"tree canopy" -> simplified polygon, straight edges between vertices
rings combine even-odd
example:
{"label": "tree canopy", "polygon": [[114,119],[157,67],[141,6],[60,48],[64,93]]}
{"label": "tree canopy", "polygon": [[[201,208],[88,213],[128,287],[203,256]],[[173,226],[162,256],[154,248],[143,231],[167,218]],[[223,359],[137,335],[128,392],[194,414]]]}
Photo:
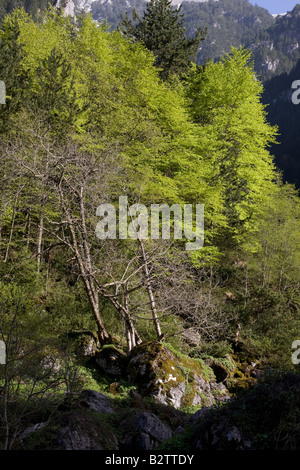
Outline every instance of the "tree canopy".
{"label": "tree canopy", "polygon": [[[109,33],[105,26],[95,24],[89,15],[79,16],[76,22],[51,8],[40,22],[36,22],[22,9],[4,19],[0,33],[3,55],[0,72],[7,85],[7,104],[0,107],[1,131],[1,267],[3,282],[34,289],[36,301],[53,334],[70,329],[95,325],[101,343],[111,342],[116,335],[128,352],[140,341],[150,338],[183,338],[186,328],[194,329],[203,341],[231,341],[238,321],[249,348],[256,346],[261,330],[267,329],[270,340],[274,331],[271,321],[262,321],[252,300],[262,291],[261,298],[280,298],[283,303],[288,291],[299,302],[299,273],[295,264],[298,255],[299,219],[291,216],[292,212],[298,213],[299,201],[294,189],[283,185],[268,149],[276,136],[276,129],[269,125],[260,99],[262,87],[255,74],[247,50],[234,49],[220,60],[199,68],[188,61],[180,80],[161,80],[160,67],[152,52],[139,41],[133,41],[119,31]],[[204,204],[204,248],[189,252],[185,248],[186,240],[98,239],[95,232],[99,218],[96,211],[100,204],[110,203],[117,208],[120,196],[126,196],[129,204],[180,204]],[[179,63],[164,62],[166,77],[173,73]],[[297,323],[297,309],[288,308],[292,330]],[[282,243],[289,230],[290,240],[285,250]],[[252,320],[257,322],[259,332],[250,330]],[[228,291],[236,303],[227,303]],[[274,341],[270,349],[276,350]]]}
{"label": "tree canopy", "polygon": [[189,38],[186,35],[186,30],[184,26],[184,18],[181,12],[181,5],[178,9],[174,7],[171,0],[151,0],[147,4],[142,19],[133,9],[133,21],[130,20],[127,13],[122,18],[119,28],[128,38],[132,38],[136,41],[141,42],[148,50],[152,51],[155,57],[155,65],[160,69],[160,75],[164,80],[173,74],[180,75],[188,70],[191,60],[196,58],[201,41],[205,38],[205,32],[198,28],[194,36]]}

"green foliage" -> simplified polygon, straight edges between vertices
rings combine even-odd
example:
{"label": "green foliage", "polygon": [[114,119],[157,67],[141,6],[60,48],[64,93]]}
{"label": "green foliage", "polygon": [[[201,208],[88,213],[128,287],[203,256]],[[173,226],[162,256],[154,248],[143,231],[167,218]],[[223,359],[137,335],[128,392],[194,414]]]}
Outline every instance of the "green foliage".
{"label": "green foliage", "polygon": [[[198,355],[197,366],[209,381],[213,373],[203,359],[210,358],[226,366],[224,357],[237,345],[247,355],[276,366],[289,365],[291,343],[299,328],[299,290],[300,210],[298,193],[291,186],[282,184],[268,149],[277,132],[267,123],[265,108],[261,102],[262,86],[255,76],[248,51],[234,49],[219,61],[200,66],[179,62],[159,64],[143,44],[129,40],[117,31],[110,33],[105,26],[95,24],[89,15],[78,16],[77,23],[50,8],[42,22],[36,22],[23,11],[17,11],[3,21],[0,33],[4,54],[0,61],[2,77],[7,80],[8,106],[1,109],[1,159],[0,259],[2,322],[20,306],[19,327],[14,331],[21,333],[25,346],[38,348],[37,359],[50,352],[60,351],[63,368],[59,391],[72,389],[77,366],[72,355],[56,345],[71,331],[83,329],[94,331],[102,322],[111,337],[124,348],[130,330],[141,341],[156,339],[149,283],[161,326],[170,350],[181,350],[182,372],[189,373],[188,353]],[[130,203],[205,204],[205,247],[189,255],[180,240],[169,246],[166,241],[148,240],[141,246],[137,240],[99,240],[95,235],[96,209],[101,202],[118,203],[118,196],[126,194]],[[184,33],[179,11],[171,10],[170,4],[152,2],[149,8],[165,8],[168,31]],[[99,387],[100,378],[82,366],[77,376],[79,386]],[[181,80],[161,81],[158,66],[168,73],[181,74]],[[25,381],[33,378],[35,362],[30,365],[24,359]],[[149,9],[144,17],[156,24],[158,12]],[[187,43],[181,35],[180,55]],[[3,327],[3,337],[7,336],[9,327]],[[149,277],[145,273],[145,262],[149,269]],[[147,256],[142,258],[142,246]]]}
{"label": "green foliage", "polygon": [[[268,152],[267,147],[274,139],[275,130],[270,127],[266,120],[264,108],[260,101],[262,87],[255,77],[251,64],[249,51],[237,50],[233,48],[231,54],[226,56],[218,63],[208,63],[204,68],[195,66],[187,80],[186,95],[190,105],[190,111],[193,121],[198,124],[199,144],[203,156],[210,167],[210,179],[216,205],[219,210],[218,219],[210,220],[209,210],[207,223],[208,228],[213,221],[216,243],[230,248],[234,240],[242,242],[244,236],[256,230],[266,194],[272,186],[272,181],[274,177],[272,159]],[[216,220],[220,224],[221,232],[216,227]],[[213,201],[211,195],[209,205]]]}
{"label": "green foliage", "polygon": [[133,12],[133,23],[129,18],[127,13],[118,27],[128,38],[132,38],[136,41],[141,42],[149,50],[153,52],[155,59],[155,64],[160,70],[160,75],[163,81],[173,75],[181,75],[187,71],[189,67],[191,59],[195,58],[199,47],[200,43],[204,38],[203,32],[201,28],[197,28],[194,38],[187,38],[185,33],[184,22],[184,17],[181,11],[181,7],[175,9],[172,4],[171,0],[151,0],[147,5],[143,17],[140,19],[135,9]]}
{"label": "green foliage", "polygon": [[49,5],[52,5],[56,3],[56,0],[13,0],[15,1],[9,0],[2,0],[0,8],[0,20],[2,20],[5,15],[12,13],[14,9],[19,9],[23,8],[28,13],[33,15],[37,15],[41,11],[45,11]]}

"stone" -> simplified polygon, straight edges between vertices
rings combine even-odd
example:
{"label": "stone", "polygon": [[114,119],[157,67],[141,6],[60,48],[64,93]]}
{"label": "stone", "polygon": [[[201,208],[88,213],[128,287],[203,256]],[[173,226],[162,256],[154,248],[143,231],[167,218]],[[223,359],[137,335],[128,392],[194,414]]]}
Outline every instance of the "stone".
{"label": "stone", "polygon": [[243,437],[243,435],[239,428],[226,419],[217,422],[208,412],[202,415],[198,415],[196,420],[194,421],[196,424],[192,439],[192,445],[195,450],[251,450],[251,443]]}
{"label": "stone", "polygon": [[96,335],[92,332],[87,330],[81,331],[74,331],[68,333],[68,338],[72,343],[76,353],[77,357],[82,358],[86,358],[93,357],[96,353],[98,349],[99,345],[99,341]]}
{"label": "stone", "polygon": [[159,419],[155,414],[148,412],[138,412],[130,422],[129,426],[129,420],[123,423],[123,426],[130,427],[130,431],[125,436],[123,442],[124,448],[131,450],[155,450],[164,441],[172,437],[172,431],[163,423]]}
{"label": "stone", "polygon": [[58,433],[54,447],[55,450],[118,450],[119,448],[117,439],[113,432],[109,429],[103,429],[93,421],[91,417],[86,414],[74,411],[64,418],[63,423]]}
{"label": "stone", "polygon": [[114,411],[111,405],[110,401],[107,396],[104,395],[99,392],[92,390],[87,389],[82,391],[79,397],[78,402],[78,406],[81,407],[86,408],[92,411],[99,413],[111,414],[115,412]]}
{"label": "stone", "polygon": [[177,409],[186,406],[209,406],[213,404],[215,400],[212,390],[212,385],[216,385],[215,377],[212,370],[202,362],[190,358],[186,356],[178,355],[163,344],[154,341],[150,341],[136,346],[132,351],[129,360],[128,366],[126,371],[128,380],[138,384],[141,393],[145,396],[151,396],[159,403],[172,406]]}
{"label": "stone", "polygon": [[101,371],[113,377],[121,377],[127,365],[127,357],[125,353],[115,347],[111,345],[112,346],[107,346],[98,352],[96,354],[94,358],[97,365]]}
{"label": "stone", "polygon": [[41,422],[27,428],[22,432],[18,438],[18,440],[20,440],[24,439],[33,433],[44,428],[47,424],[47,422]]}

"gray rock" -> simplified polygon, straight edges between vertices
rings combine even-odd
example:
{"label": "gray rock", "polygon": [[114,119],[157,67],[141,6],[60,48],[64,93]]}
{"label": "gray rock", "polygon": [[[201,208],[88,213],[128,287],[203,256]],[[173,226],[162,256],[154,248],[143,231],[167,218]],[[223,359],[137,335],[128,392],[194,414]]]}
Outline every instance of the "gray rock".
{"label": "gray rock", "polygon": [[115,412],[112,407],[109,398],[104,395],[96,391],[87,389],[82,392],[79,398],[79,406],[83,407],[99,413],[103,413],[110,414]]}
{"label": "gray rock", "polygon": [[[146,412],[138,412],[131,423],[129,432],[125,436],[123,444],[126,449],[135,450],[154,450],[164,441],[172,437],[172,432],[166,425],[161,422],[157,416],[152,413]],[[123,427],[129,424],[127,423],[123,423]]]}
{"label": "gray rock", "polygon": [[217,384],[213,377],[213,372],[211,369],[211,378],[207,377],[203,370],[203,365],[193,359],[186,356],[184,357],[178,355],[169,349],[163,344],[149,341],[136,346],[131,352],[126,372],[127,378],[138,385],[141,393],[145,396],[151,396],[159,403],[172,406],[178,409],[184,406],[211,406],[221,395],[222,399],[227,393],[225,386]]}
{"label": "gray rock", "polygon": [[43,428],[47,425],[47,422],[41,422],[43,423],[38,423],[34,425],[27,428],[19,435],[18,440],[22,440],[29,436],[31,434]]}
{"label": "gray rock", "polygon": [[109,449],[118,450],[118,443],[116,438],[112,431],[106,427],[104,431],[98,424],[94,422],[90,416],[77,412],[73,412],[68,415],[58,433],[55,446],[55,450],[105,450]]}
{"label": "gray rock", "polygon": [[212,421],[207,414],[198,420],[199,427],[196,427],[196,431],[192,440],[193,447],[197,450],[247,450],[251,449],[251,443],[245,439],[240,429],[226,420],[218,422]]}
{"label": "gray rock", "polygon": [[190,423],[195,423],[201,419],[205,418],[210,411],[212,409],[209,407],[204,407],[199,410],[198,410],[192,415],[190,419]]}
{"label": "gray rock", "polygon": [[86,330],[76,331],[69,332],[67,336],[69,341],[71,341],[77,356],[81,358],[92,357],[96,354],[99,346],[99,341],[97,337],[93,332]]}
{"label": "gray rock", "polygon": [[56,4],[56,8],[63,8],[64,10],[64,16],[70,16],[75,17],[75,5],[73,1],[74,0],[57,0]]}
{"label": "gray rock", "polygon": [[127,356],[121,351],[112,346],[111,347],[107,347],[96,353],[95,360],[99,368],[105,373],[111,376],[115,377],[119,377],[122,375],[125,368],[127,364]]}

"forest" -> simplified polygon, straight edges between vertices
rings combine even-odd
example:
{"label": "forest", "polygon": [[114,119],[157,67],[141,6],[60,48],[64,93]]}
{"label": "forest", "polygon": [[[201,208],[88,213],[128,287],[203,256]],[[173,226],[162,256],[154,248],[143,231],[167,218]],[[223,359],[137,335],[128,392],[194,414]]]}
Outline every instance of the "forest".
{"label": "forest", "polygon": [[[261,369],[297,375],[297,361],[292,361],[293,345],[300,337],[300,204],[298,192],[292,184],[284,183],[269,149],[277,140],[277,129],[267,122],[265,105],[261,101],[263,86],[256,76],[249,50],[234,48],[219,60],[200,65],[194,63],[196,46],[205,39],[205,32],[199,29],[193,39],[184,37],[179,11],[173,11],[168,0],[152,0],[136,26],[128,17],[112,32],[104,25],[95,23],[88,13],[66,18],[62,11],[50,7],[33,18],[22,9],[16,9],[3,18],[0,31],[0,78],[6,85],[6,103],[0,105],[0,171],[1,185],[0,226],[0,340],[5,344],[6,360],[0,367],[0,445],[4,449],[18,448],[20,434],[34,423],[32,416],[81,389],[96,386],[91,369],[76,359],[76,343],[71,339],[83,332],[90,332],[99,351],[114,347],[128,358],[138,346],[150,342],[163,344],[187,358],[228,360],[228,355],[258,360]],[[204,247],[190,251],[185,249],[187,239],[141,238],[139,217],[135,221],[136,238],[98,238],[95,230],[100,220],[97,209],[102,203],[118,207],[120,196],[127,196],[128,205],[204,205]],[[287,447],[300,446],[299,428],[294,439],[284,443]],[[261,435],[258,443],[270,441]],[[160,24],[165,24],[164,35],[160,30]]]}

